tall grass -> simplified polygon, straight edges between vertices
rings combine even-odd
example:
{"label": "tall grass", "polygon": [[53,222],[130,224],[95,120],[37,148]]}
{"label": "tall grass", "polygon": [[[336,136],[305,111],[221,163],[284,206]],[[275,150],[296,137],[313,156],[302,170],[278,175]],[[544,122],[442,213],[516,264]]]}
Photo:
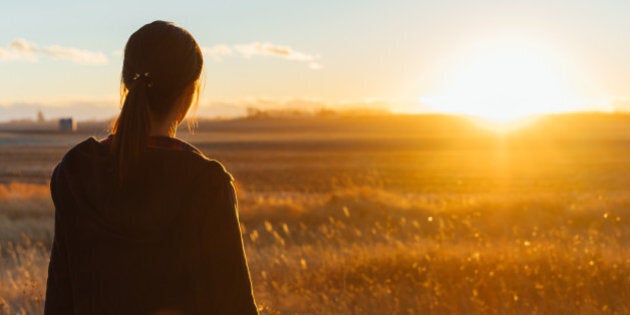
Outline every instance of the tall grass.
{"label": "tall grass", "polygon": [[[355,185],[324,193],[262,193],[240,191],[240,200],[244,239],[257,301],[267,314],[625,314],[630,314],[630,195],[615,193],[511,194],[505,193],[413,194]],[[3,233],[0,245],[0,309],[5,314],[41,314],[52,222],[52,211],[46,186],[14,184],[0,187],[0,219],[4,227],[19,226]]]}

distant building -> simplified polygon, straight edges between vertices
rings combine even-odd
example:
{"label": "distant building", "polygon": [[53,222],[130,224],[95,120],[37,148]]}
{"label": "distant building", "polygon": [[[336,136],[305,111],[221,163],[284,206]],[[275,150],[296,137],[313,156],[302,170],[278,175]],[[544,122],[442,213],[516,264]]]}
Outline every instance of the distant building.
{"label": "distant building", "polygon": [[63,118],[59,119],[59,131],[64,132],[73,132],[77,130],[77,124],[75,120],[71,117],[69,118]]}
{"label": "distant building", "polygon": [[42,111],[40,110],[38,110],[37,115],[37,121],[38,123],[42,123],[46,122],[45,116],[44,115]]}

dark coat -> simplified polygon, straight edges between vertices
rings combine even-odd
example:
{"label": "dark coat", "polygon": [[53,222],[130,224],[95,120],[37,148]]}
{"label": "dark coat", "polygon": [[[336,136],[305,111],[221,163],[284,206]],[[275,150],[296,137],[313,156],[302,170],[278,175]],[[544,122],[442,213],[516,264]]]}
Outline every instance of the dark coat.
{"label": "dark coat", "polygon": [[107,145],[90,138],[70,150],[56,168],[51,179],[51,192],[55,208],[55,231],[49,267],[45,306],[45,315],[66,314],[135,314],[257,314],[242,242],[232,178],[219,162],[208,159],[198,151],[151,147],[147,149],[126,188],[118,188],[114,164]]}

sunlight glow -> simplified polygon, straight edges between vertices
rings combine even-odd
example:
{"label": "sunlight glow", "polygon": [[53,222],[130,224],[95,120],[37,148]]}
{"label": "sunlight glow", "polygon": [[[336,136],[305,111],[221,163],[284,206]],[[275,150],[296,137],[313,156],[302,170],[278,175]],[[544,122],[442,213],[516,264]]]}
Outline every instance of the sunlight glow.
{"label": "sunlight glow", "polygon": [[452,72],[446,74],[444,85],[437,95],[420,98],[421,103],[428,105],[431,109],[442,112],[480,117],[496,125],[506,125],[524,117],[540,114],[563,112],[575,110],[584,105],[584,101],[578,98],[571,84],[571,72],[565,61],[543,47],[526,42],[498,41],[490,44],[486,44],[471,50],[463,61],[454,65]]}

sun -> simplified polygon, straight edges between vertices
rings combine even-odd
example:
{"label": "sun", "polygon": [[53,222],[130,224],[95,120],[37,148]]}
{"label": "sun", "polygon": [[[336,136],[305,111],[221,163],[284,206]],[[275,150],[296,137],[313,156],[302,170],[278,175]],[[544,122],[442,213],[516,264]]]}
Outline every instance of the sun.
{"label": "sun", "polygon": [[454,64],[452,71],[445,73],[443,85],[436,95],[420,98],[421,102],[436,111],[477,117],[499,126],[507,126],[516,121],[526,117],[542,114],[571,111],[579,101],[572,88],[570,74],[564,60],[543,46],[523,41],[494,41],[496,42],[483,44],[466,52],[466,56]]}

